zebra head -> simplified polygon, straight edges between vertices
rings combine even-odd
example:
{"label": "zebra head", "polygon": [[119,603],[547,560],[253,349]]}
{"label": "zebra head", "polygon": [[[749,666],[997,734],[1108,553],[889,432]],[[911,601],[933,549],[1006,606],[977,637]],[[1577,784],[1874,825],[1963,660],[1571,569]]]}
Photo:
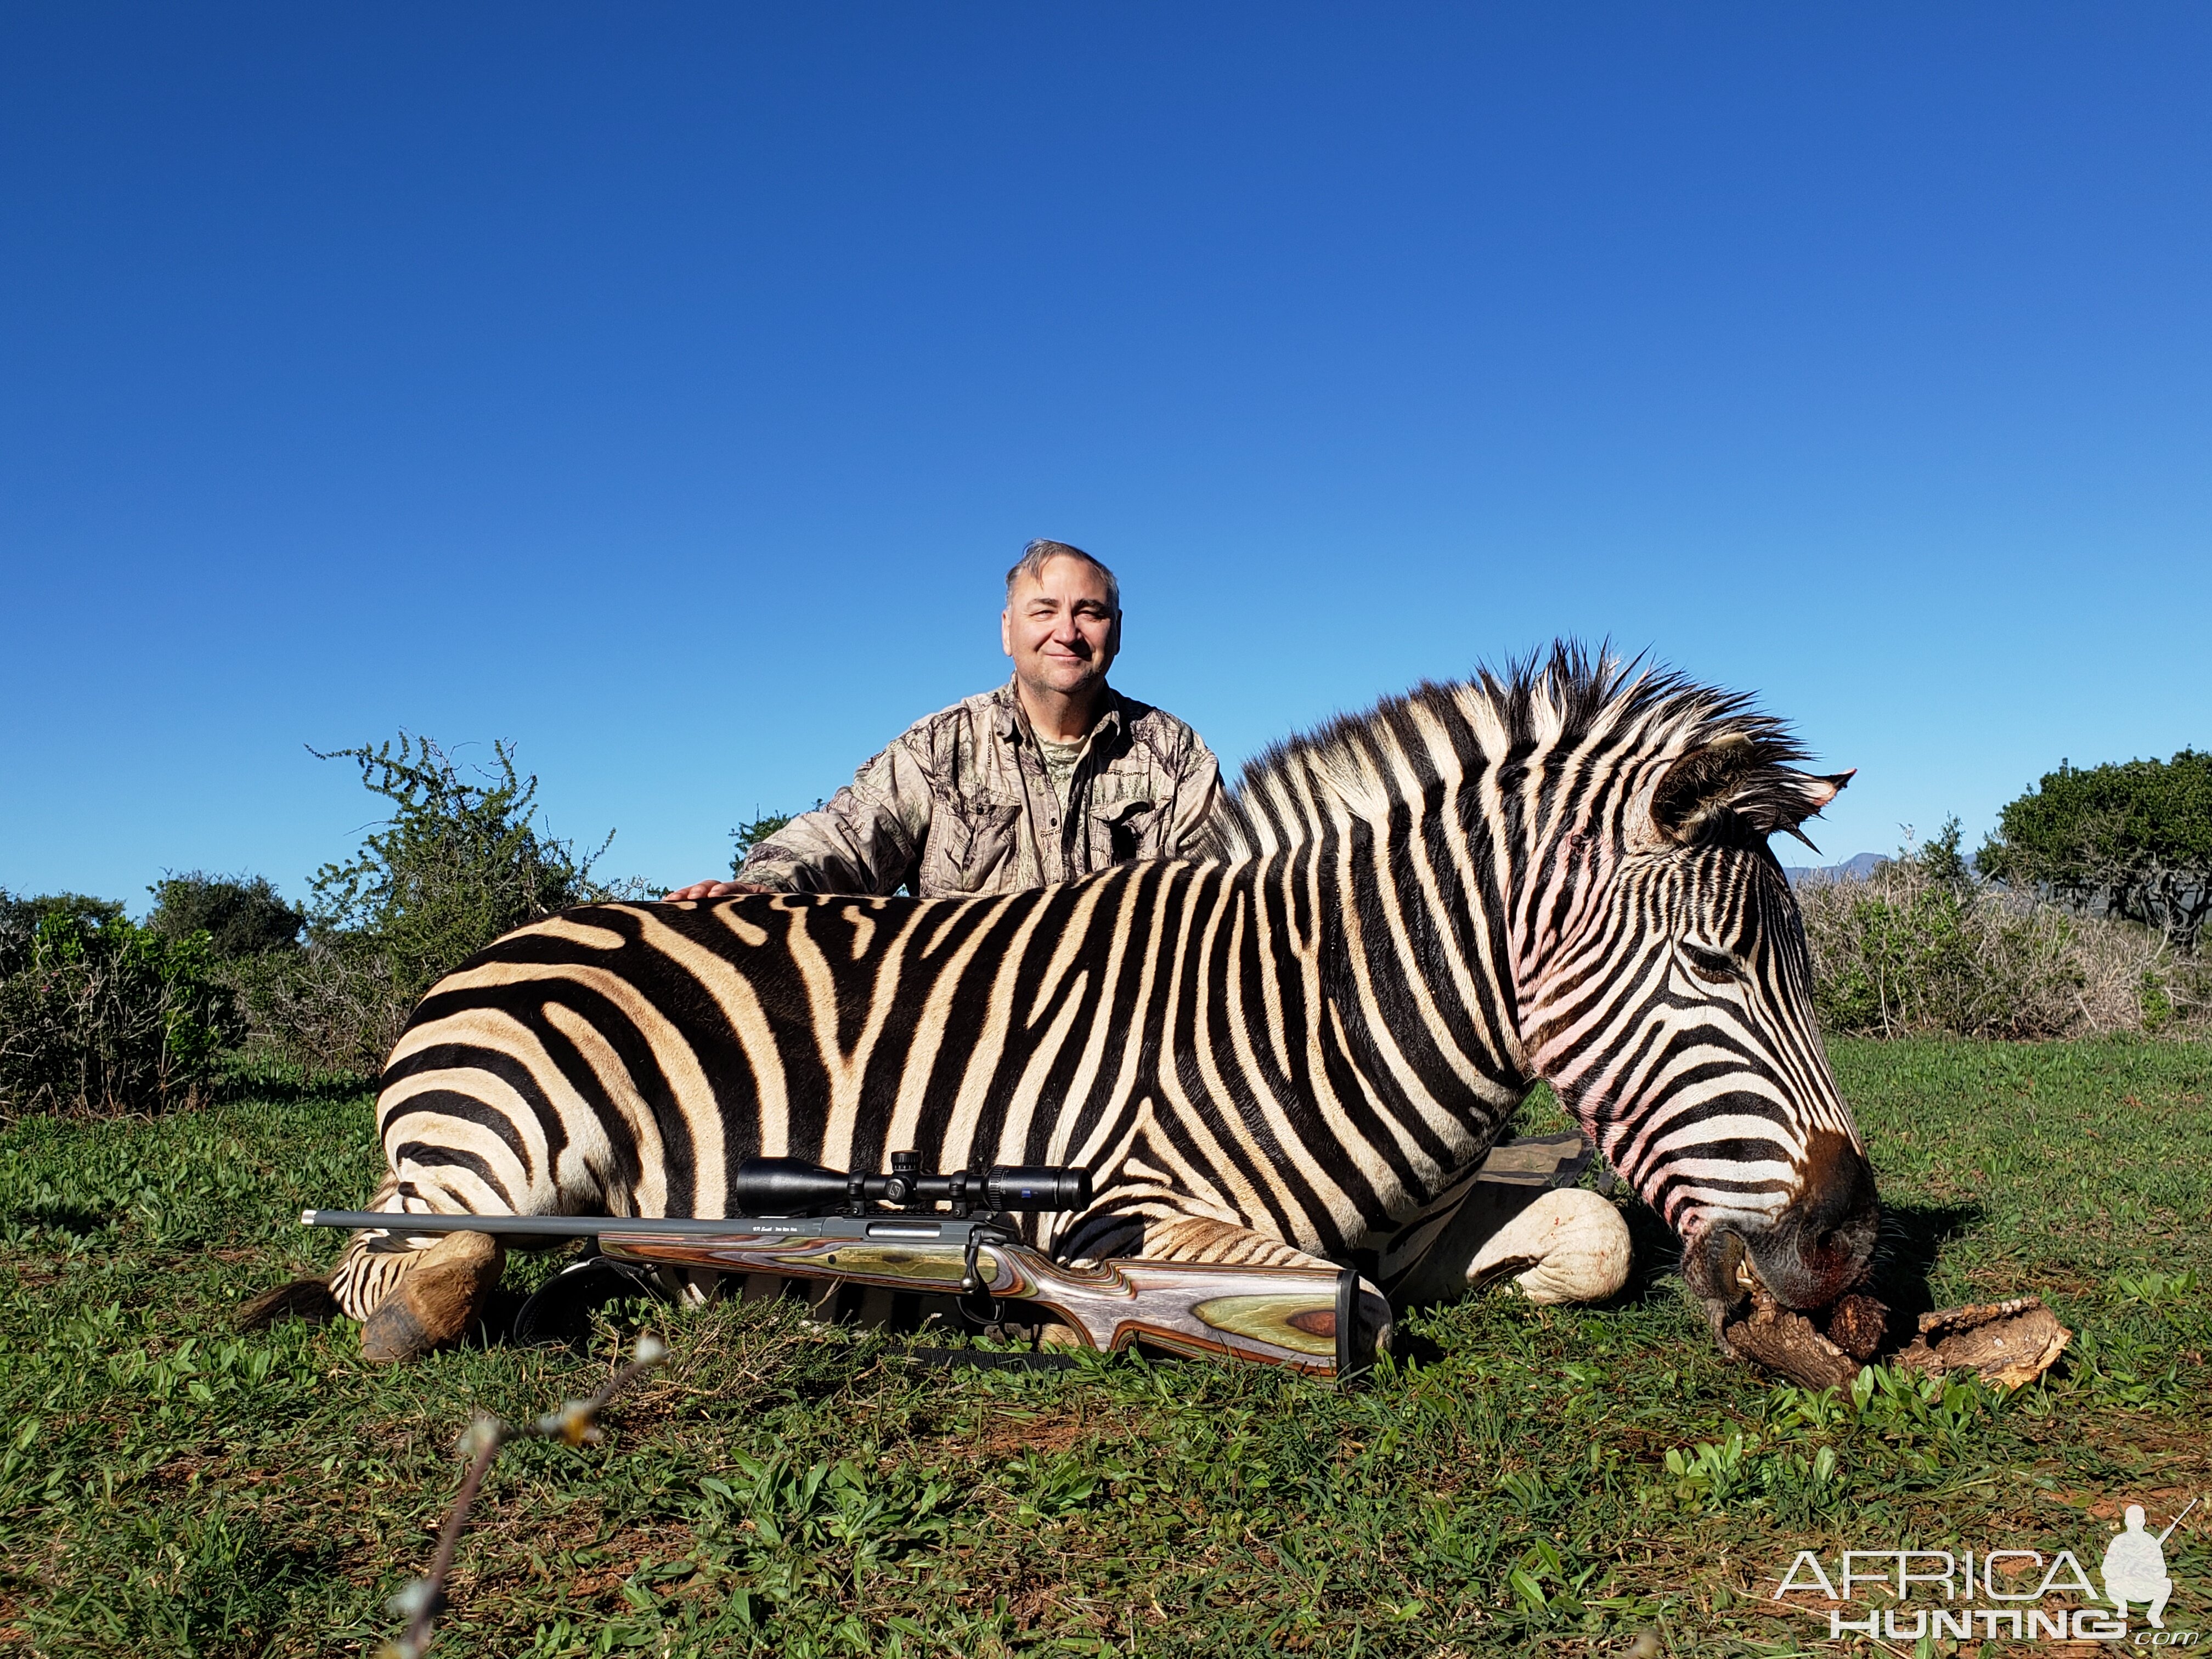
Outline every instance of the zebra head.
{"label": "zebra head", "polygon": [[1613,1165],[1682,1238],[1684,1274],[1716,1328],[1755,1281],[1786,1308],[1821,1307],[1865,1276],[1879,1224],[1875,1183],[1861,1137],[1830,1070],[1814,1025],[1808,951],[1796,899],[1766,839],[1820,811],[1850,779],[1793,769],[1802,753],[1778,723],[1749,712],[1744,700],[1659,674],[1632,678],[1612,665],[1555,658],[1545,679],[1566,705],[1528,747],[1522,871],[1510,921],[1528,1070],[1550,1080]]}

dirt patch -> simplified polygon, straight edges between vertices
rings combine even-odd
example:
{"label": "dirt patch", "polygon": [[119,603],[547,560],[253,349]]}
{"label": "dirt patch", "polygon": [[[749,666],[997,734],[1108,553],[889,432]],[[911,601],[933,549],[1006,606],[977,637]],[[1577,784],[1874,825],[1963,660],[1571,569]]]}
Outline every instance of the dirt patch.
{"label": "dirt patch", "polygon": [[995,1460],[1018,1457],[1026,1453],[1060,1454],[1069,1450],[1086,1438],[1092,1430],[1079,1409],[1060,1409],[1044,1413],[994,1413],[969,1442],[975,1456]]}
{"label": "dirt patch", "polygon": [[2081,1504],[2085,1514],[2093,1518],[2118,1524],[2123,1520],[2127,1505],[2131,1502],[2141,1504],[2148,1514],[2178,1515],[2198,1490],[2193,1487],[2168,1486],[2149,1489],[2124,1497],[2102,1496]]}

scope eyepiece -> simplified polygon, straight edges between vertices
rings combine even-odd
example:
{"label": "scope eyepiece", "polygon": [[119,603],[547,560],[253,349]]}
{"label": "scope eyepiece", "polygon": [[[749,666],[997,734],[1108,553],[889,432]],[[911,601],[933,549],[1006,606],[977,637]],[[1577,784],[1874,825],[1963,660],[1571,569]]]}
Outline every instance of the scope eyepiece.
{"label": "scope eyepiece", "polygon": [[1093,1195],[1091,1173],[1088,1170],[1055,1166],[996,1166],[985,1177],[985,1188],[991,1207],[1007,1210],[1046,1212],[1082,1209],[1090,1204]]}

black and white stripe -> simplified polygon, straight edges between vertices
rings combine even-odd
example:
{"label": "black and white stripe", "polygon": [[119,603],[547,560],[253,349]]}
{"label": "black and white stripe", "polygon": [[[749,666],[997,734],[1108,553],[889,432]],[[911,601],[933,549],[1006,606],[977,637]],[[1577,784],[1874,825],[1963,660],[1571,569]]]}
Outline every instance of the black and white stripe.
{"label": "black and white stripe", "polygon": [[[986,899],[773,897],[587,907],[516,932],[441,981],[419,1008],[386,1066],[378,1113],[392,1174],[374,1205],[392,1210],[714,1216],[729,1212],[732,1172],[756,1153],[873,1170],[908,1147],[939,1168],[992,1162],[1076,1164],[1093,1171],[1097,1199],[1085,1212],[1031,1218],[1030,1239],[1070,1261],[1140,1254],[1188,1259],[1350,1262],[1385,1283],[1421,1256],[1534,1079],[1550,1077],[1616,1164],[1691,1242],[1721,1230],[1743,1236],[1777,1291],[1802,1291],[1791,1214],[1837,1205],[1864,1163],[1814,1031],[1796,909],[1764,839],[1818,809],[1840,783],[1790,770],[1785,735],[1732,696],[1559,650],[1543,665],[1417,691],[1256,759],[1215,824],[1216,857],[1128,866],[1056,888]],[[402,1238],[363,1235],[332,1285],[356,1317],[374,1305],[409,1259]],[[1758,1253],[1765,1236],[1790,1235],[1788,1262]]]}

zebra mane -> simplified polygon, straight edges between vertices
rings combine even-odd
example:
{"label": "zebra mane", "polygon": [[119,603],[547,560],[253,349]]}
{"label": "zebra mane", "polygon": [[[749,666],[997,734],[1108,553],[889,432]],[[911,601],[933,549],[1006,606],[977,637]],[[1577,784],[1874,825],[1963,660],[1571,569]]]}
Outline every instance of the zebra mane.
{"label": "zebra mane", "polygon": [[1396,806],[1416,804],[1428,782],[1440,775],[1471,773],[1544,751],[1580,750],[1588,763],[1615,772],[1656,762],[1692,758],[1668,772],[1658,807],[1694,824],[1706,794],[1726,781],[1731,807],[1787,828],[1803,816],[1802,775],[1787,769],[1806,754],[1783,721],[1755,711],[1749,696],[1703,685],[1674,671],[1563,641],[1496,671],[1483,665],[1463,682],[1426,682],[1362,714],[1340,715],[1316,730],[1274,743],[1248,761],[1211,826],[1218,856],[1253,856],[1310,842],[1346,817],[1383,823]]}

